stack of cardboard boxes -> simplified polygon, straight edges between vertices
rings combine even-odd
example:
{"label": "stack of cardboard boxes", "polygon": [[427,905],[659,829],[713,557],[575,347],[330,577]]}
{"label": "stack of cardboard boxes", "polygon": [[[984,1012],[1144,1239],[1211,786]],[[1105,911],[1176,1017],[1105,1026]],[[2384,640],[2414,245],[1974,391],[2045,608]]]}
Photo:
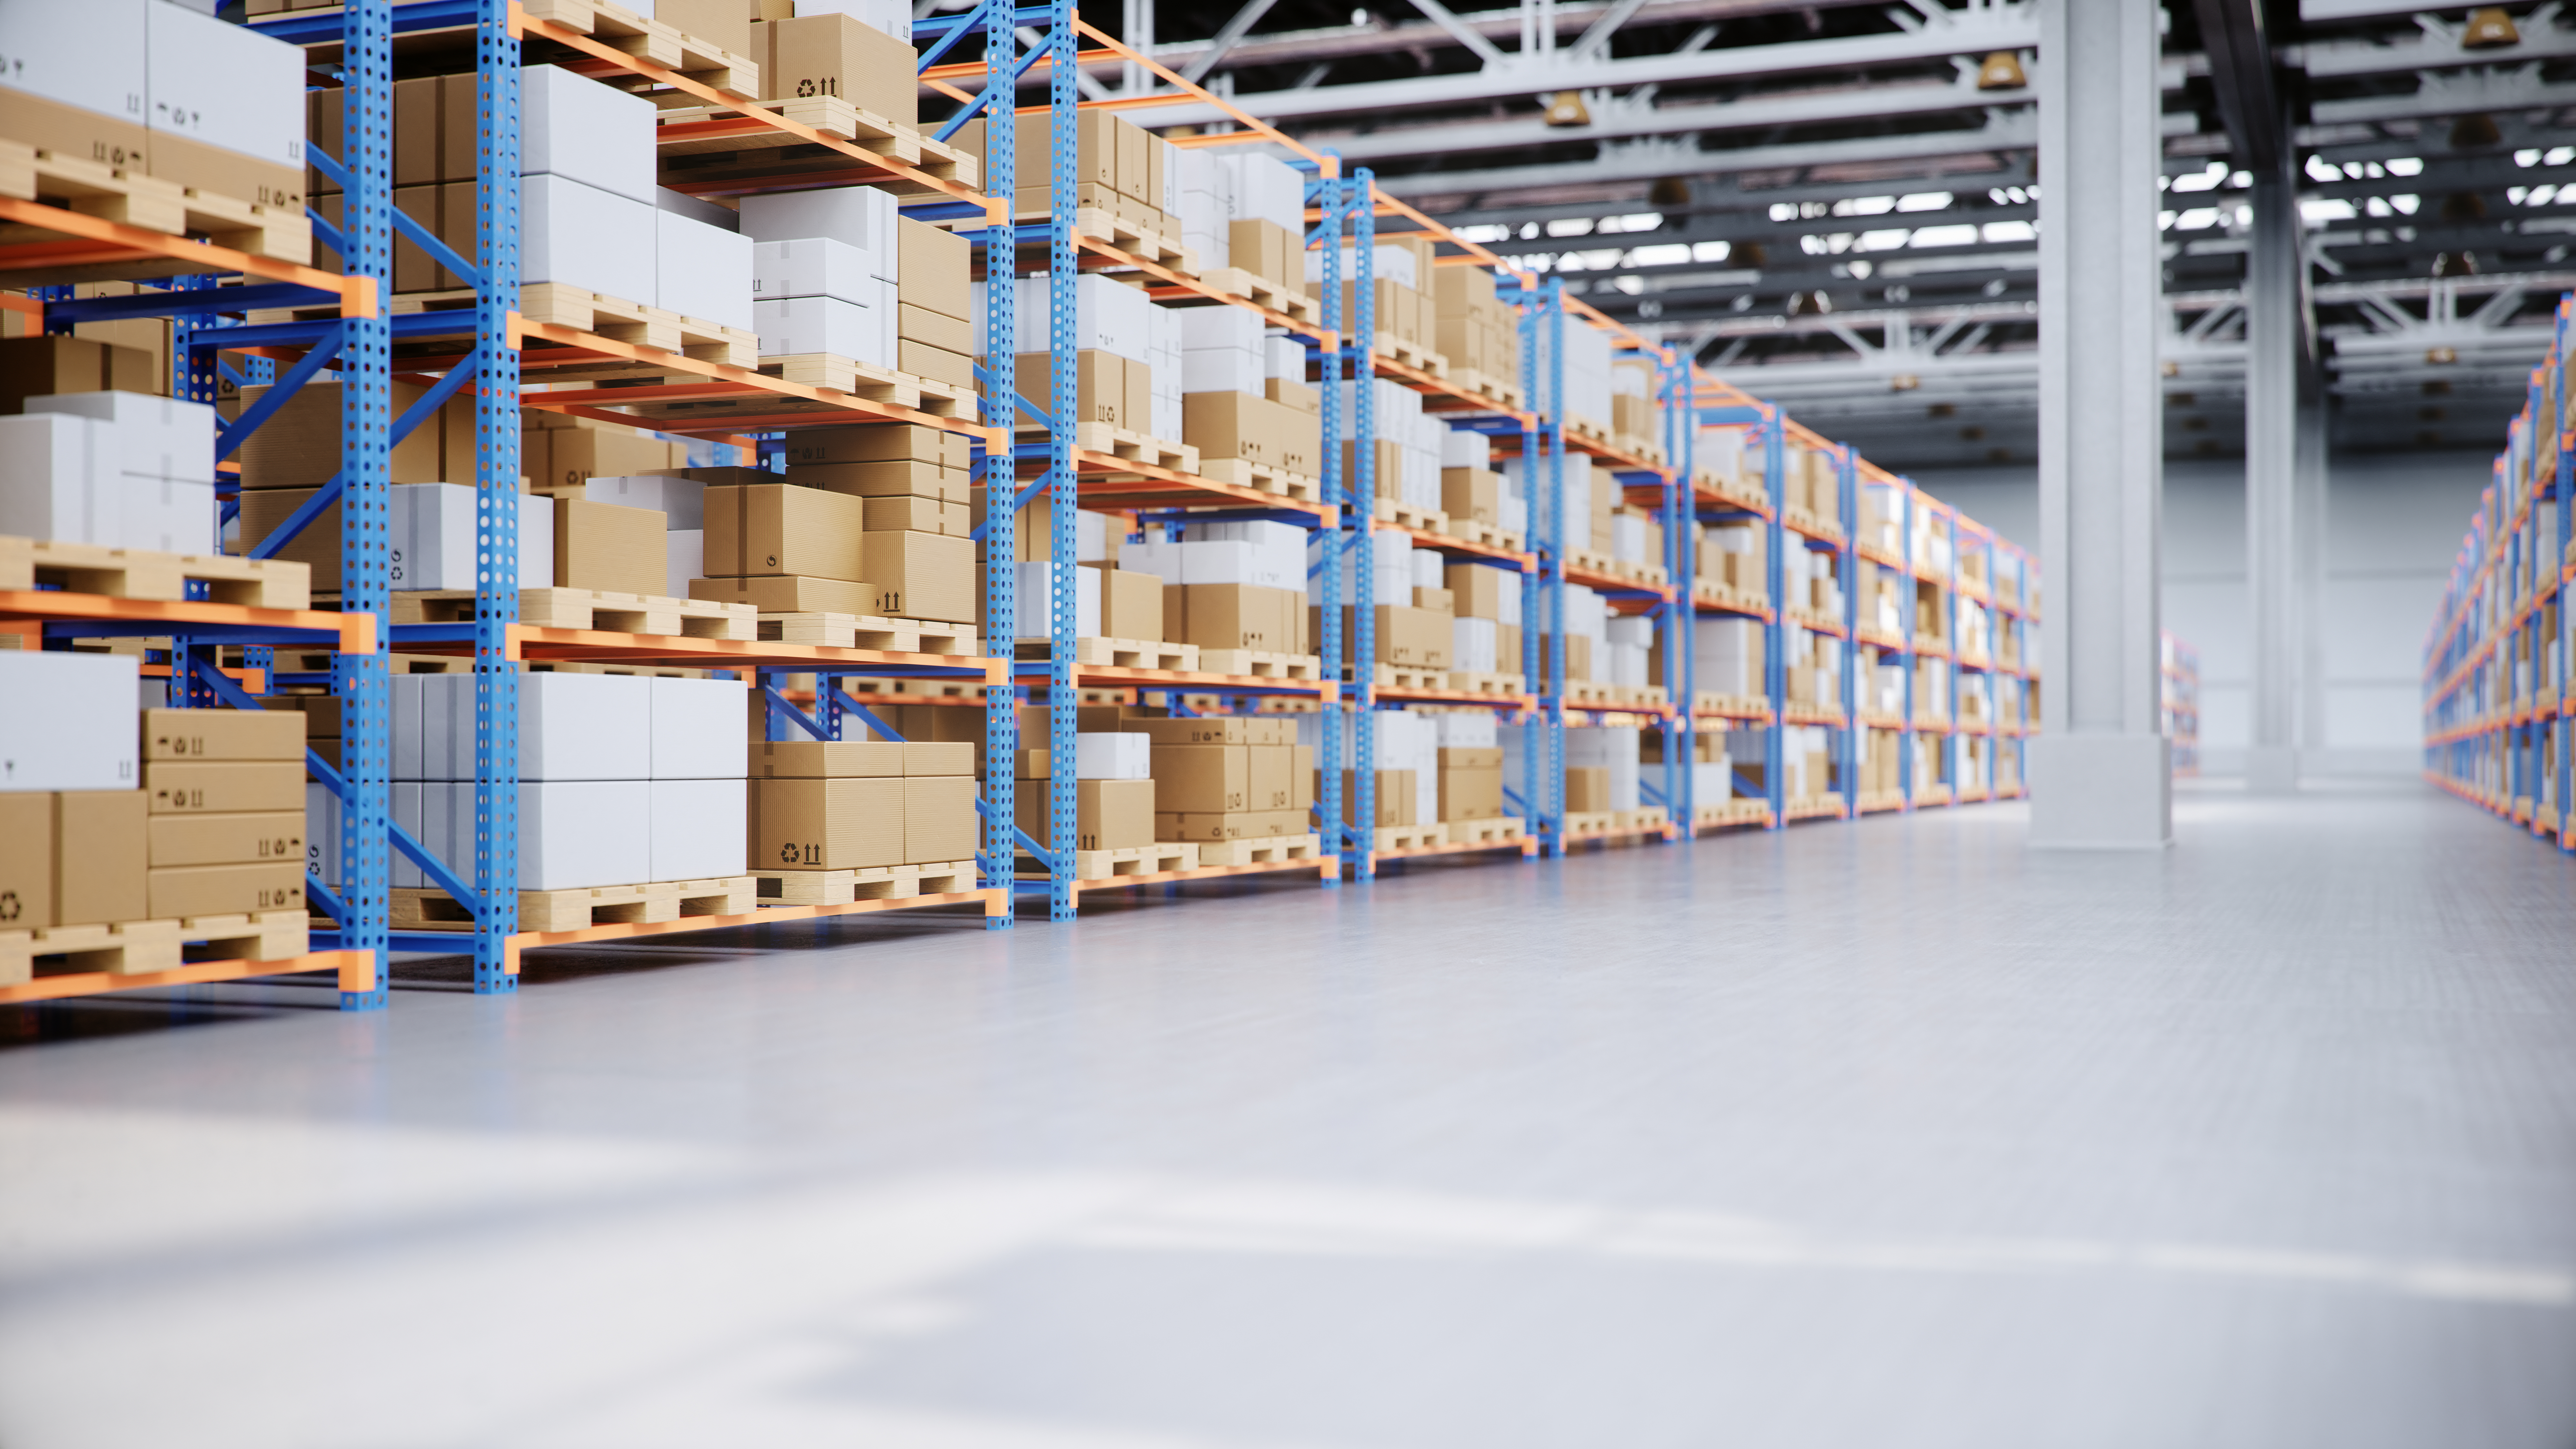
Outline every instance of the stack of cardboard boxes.
{"label": "stack of cardboard boxes", "polygon": [[754,604],[761,613],[828,612],[963,623],[977,619],[981,592],[970,520],[969,475],[962,437],[918,425],[886,424],[800,431],[794,435],[785,475],[722,469],[727,481],[708,485],[703,494],[705,575],[688,584],[693,598]]}
{"label": "stack of cardboard boxes", "polygon": [[1864,799],[1893,797],[1900,794],[1902,786],[1903,735],[1896,731],[1871,728],[1865,731],[1858,789]]}
{"label": "stack of cardboard boxes", "polygon": [[[1540,327],[1536,346],[1538,375],[1533,384],[1532,402],[1562,417],[1569,428],[1607,438],[1613,409],[1610,373],[1614,354],[1612,333],[1600,330],[1582,319],[1569,316],[1562,328],[1564,363],[1560,374],[1553,367],[1554,327]],[[1561,396],[1548,398],[1544,390],[1552,383],[1562,389]]]}
{"label": "stack of cardboard boxes", "polygon": [[1504,818],[1504,758],[1497,722],[1492,715],[1460,713],[1434,716],[1437,732],[1437,818],[1445,824]]}
{"label": "stack of cardboard boxes", "polygon": [[1486,381],[1516,386],[1520,383],[1521,359],[1519,318],[1515,308],[1497,297],[1494,273],[1482,267],[1440,265],[1432,270],[1432,301],[1435,312],[1433,346],[1447,359],[1453,377],[1474,373],[1466,382]]}
{"label": "stack of cardboard boxes", "polygon": [[1156,840],[1199,843],[1290,838],[1312,834],[1312,757],[1295,742],[1295,725],[1290,717],[1212,717],[1132,720],[1126,727],[1150,738]]}
{"label": "stack of cardboard boxes", "polygon": [[[1372,497],[1398,502],[1425,513],[1444,512],[1444,470],[1449,429],[1437,417],[1424,413],[1422,394],[1382,377],[1367,383],[1375,442],[1370,455]],[[1342,454],[1345,476],[1358,485],[1360,457],[1356,449],[1360,383],[1344,381],[1340,422],[1343,429]]]}
{"label": "stack of cardboard boxes", "polygon": [[[1169,244],[1184,244],[1182,152],[1117,115],[1087,109],[1075,115],[1075,209],[1102,211],[1135,229]],[[1018,116],[1015,128],[1014,215],[1022,221],[1046,218],[1052,210],[1052,167],[1053,117],[1046,110]],[[980,118],[960,130],[954,143],[983,162],[989,153],[986,123]]]}
{"label": "stack of cardboard boxes", "polygon": [[[1309,477],[1319,476],[1321,465],[1321,393],[1304,383],[1302,348],[1286,339],[1266,337],[1259,314],[1228,305],[1176,310],[1183,343],[1178,384],[1184,396],[1184,440],[1199,450],[1203,460],[1238,459],[1263,468]],[[1284,349],[1296,353],[1293,361],[1279,355]]]}
{"label": "stack of cardboard boxes", "polygon": [[831,872],[913,865],[958,865],[971,872],[979,838],[976,809],[975,746],[962,742],[794,742],[753,742],[749,747],[752,782],[750,824],[752,865],[757,872]]}
{"label": "stack of cardboard boxes", "polygon": [[[1123,851],[1156,844],[1158,786],[1154,774],[1154,745],[1149,733],[1130,727],[1132,720],[1116,707],[1085,707],[1076,738],[1076,851]],[[1022,708],[1017,721],[1022,747],[1015,756],[1015,815],[1018,828],[1043,845],[1051,844],[1051,754],[1045,747],[1049,726],[1046,708]]]}
{"label": "stack of cardboard boxes", "polygon": [[740,226],[751,244],[753,308],[763,358],[826,356],[968,389],[975,388],[974,361],[983,351],[971,278],[972,244],[961,237],[899,216],[893,195],[868,186],[751,196],[741,203]]}
{"label": "stack of cardboard boxes", "polygon": [[1827,450],[1811,449],[1793,442],[1784,447],[1784,474],[1781,500],[1782,506],[1827,529],[1838,529],[1841,525],[1841,468],[1836,454]]}
{"label": "stack of cardboard boxes", "polygon": [[[1173,311],[1154,303],[1139,289],[1107,275],[1085,274],[1074,281],[1075,422],[1100,424],[1167,441],[1178,441],[1186,426],[1181,360],[1185,351],[1181,320]],[[1017,278],[1008,293],[1014,320],[1016,392],[1042,408],[1053,408],[1052,289],[1048,276]],[[987,284],[974,288],[973,311],[978,336],[994,290]],[[1023,410],[1017,415],[1019,431],[1044,433],[1044,422]]]}
{"label": "stack of cardboard boxes", "polygon": [[1521,675],[1524,663],[1521,634],[1525,581],[1519,571],[1472,562],[1445,564],[1442,579],[1451,605],[1452,669],[1460,673]]}
{"label": "stack of cardboard boxes", "polygon": [[[1434,286],[1434,243],[1424,234],[1380,236],[1372,251],[1371,319],[1380,348],[1392,341],[1402,350],[1436,353],[1439,313]],[[1344,327],[1355,330],[1359,325],[1358,254],[1356,247],[1344,246],[1339,259]],[[1309,251],[1305,259],[1307,291],[1319,291],[1324,281],[1325,257],[1321,251]]]}
{"label": "stack of cardboard boxes", "polygon": [[[1376,663],[1407,669],[1444,671],[1466,667],[1456,663],[1455,601],[1439,554],[1413,549],[1405,533],[1375,530],[1368,535]],[[1345,647],[1356,658],[1356,637],[1359,548],[1340,549],[1340,594]],[[1308,633],[1320,638],[1323,550],[1330,545],[1319,539],[1308,548]]]}
{"label": "stack of cardboard boxes", "polygon": [[1179,222],[1178,240],[1195,253],[1203,273],[1231,266],[1289,293],[1308,293],[1304,255],[1304,186],[1301,174],[1277,158],[1255,153],[1191,149],[1176,151]]}
{"label": "stack of cardboard boxes", "polygon": [[1622,812],[1640,809],[1641,762],[1640,729],[1635,726],[1595,726],[1565,731],[1565,758],[1567,763],[1566,808],[1568,813]]}
{"label": "stack of cardboard boxes", "polygon": [[1313,636],[1301,593],[1308,531],[1281,522],[1251,521],[1190,525],[1184,540],[1124,542],[1118,549],[1117,572],[1154,575],[1162,581],[1163,640],[1209,651],[1255,651],[1269,654],[1311,656]]}
{"label": "stack of cardboard boxes", "polygon": [[[1681,759],[1690,774],[1694,808],[1722,807],[1735,793],[1731,776],[1732,762],[1727,750],[1728,734],[1721,730],[1695,730],[1684,737],[1685,746]],[[1665,754],[1662,731],[1650,728],[1640,732],[1640,760],[1644,777],[1660,785]]]}
{"label": "stack of cardboard boxes", "polygon": [[1663,451],[1660,409],[1657,402],[1657,377],[1654,362],[1633,353],[1621,353],[1614,359],[1612,371],[1611,413],[1609,419],[1613,446],[1637,456],[1660,457]]}
{"label": "stack of cardboard boxes", "polygon": [[[46,702],[0,715],[0,932],[287,912],[299,929],[304,909],[303,720],[300,714],[137,708],[138,662],[130,655],[11,651],[0,654],[0,697]],[[175,923],[165,965],[177,965]]]}
{"label": "stack of cardboard boxes", "polygon": [[1767,527],[1754,519],[1703,526],[1697,525],[1695,579],[1711,582],[1764,603],[1768,603],[1767,554]]}
{"label": "stack of cardboard boxes", "polygon": [[[754,4],[741,50],[760,65],[761,95],[774,101],[834,97],[874,116],[909,128],[918,125],[918,56],[910,44],[910,10],[896,0],[836,0],[831,12],[799,15],[783,0]],[[717,3],[738,16],[742,7],[725,0],[687,0],[693,7]]]}
{"label": "stack of cardboard boxes", "polygon": [[[1523,530],[1526,509],[1508,510],[1504,477],[1492,467],[1491,441],[1485,434],[1442,426],[1440,437],[1440,508],[1454,524],[1470,522],[1518,536]],[[1520,512],[1523,516],[1507,520],[1507,512]]]}

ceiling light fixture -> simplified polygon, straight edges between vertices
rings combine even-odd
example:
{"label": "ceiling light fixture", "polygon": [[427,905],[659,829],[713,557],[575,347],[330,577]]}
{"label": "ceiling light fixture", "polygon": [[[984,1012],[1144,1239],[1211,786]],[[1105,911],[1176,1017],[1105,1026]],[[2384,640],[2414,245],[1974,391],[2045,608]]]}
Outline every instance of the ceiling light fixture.
{"label": "ceiling light fixture", "polygon": [[2471,13],[2461,39],[2461,49],[2473,51],[2511,47],[2520,44],[2519,32],[2503,6],[2479,7]]}
{"label": "ceiling light fixture", "polygon": [[1988,54],[1979,68],[1976,87],[1980,91],[2019,89],[2027,86],[2027,77],[2016,52],[1999,51]]}

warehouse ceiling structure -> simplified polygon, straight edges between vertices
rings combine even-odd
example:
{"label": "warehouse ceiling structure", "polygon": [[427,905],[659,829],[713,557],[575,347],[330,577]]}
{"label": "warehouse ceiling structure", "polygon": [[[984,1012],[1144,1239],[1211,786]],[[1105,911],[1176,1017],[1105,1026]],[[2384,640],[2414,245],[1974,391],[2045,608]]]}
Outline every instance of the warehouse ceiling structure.
{"label": "warehouse ceiling structure", "polygon": [[[1894,467],[2031,463],[2037,447],[2037,233],[2046,209],[2036,187],[2038,0],[1618,0],[1455,12],[1440,0],[1248,0],[1235,9],[1126,1],[1090,18],[1300,139],[1374,170],[1380,185],[1749,389]],[[2167,0],[2163,74],[2168,451],[2180,456],[2242,453],[2249,169],[2289,150],[2299,172],[2309,310],[2340,448],[2491,447],[2544,352],[2556,297],[2576,276],[2576,19],[2551,3],[2431,10],[2359,0]],[[1152,75],[1109,62],[1082,77],[1093,94],[1151,89]],[[1155,127],[1226,124],[1206,106],[1153,110]]]}

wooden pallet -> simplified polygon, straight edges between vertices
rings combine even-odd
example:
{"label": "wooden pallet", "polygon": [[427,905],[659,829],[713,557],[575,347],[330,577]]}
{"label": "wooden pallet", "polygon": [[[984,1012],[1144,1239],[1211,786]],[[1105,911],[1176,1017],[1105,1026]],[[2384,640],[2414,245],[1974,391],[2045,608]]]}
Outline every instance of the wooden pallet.
{"label": "wooden pallet", "polygon": [[1077,208],[1074,219],[1074,232],[1106,242],[1143,259],[1192,275],[1198,272],[1197,255],[1194,250],[1146,229],[1140,224],[1101,208]]}
{"label": "wooden pallet", "polygon": [[1722,499],[1753,509],[1768,507],[1761,485],[1729,476],[1700,473],[1695,478],[1696,487],[1715,494]]}
{"label": "wooden pallet", "polygon": [[1767,596],[1721,582],[1702,578],[1693,580],[1693,598],[1696,603],[1753,614],[1767,612]]}
{"label": "wooden pallet", "polygon": [[1945,805],[1951,802],[1951,792],[1948,786],[1936,784],[1926,784],[1915,787],[1914,800],[1917,805]]}
{"label": "wooden pallet", "polygon": [[757,615],[756,636],[759,640],[842,648],[966,657],[980,656],[982,644],[973,626],[827,612],[795,612]]}
{"label": "wooden pallet", "polygon": [[1606,425],[1594,419],[1580,415],[1568,414],[1564,420],[1565,431],[1574,435],[1590,439],[1606,447],[1612,445],[1613,435]]}
{"label": "wooden pallet", "polygon": [[[519,931],[545,933],[585,929],[598,924],[661,922],[696,916],[748,915],[756,906],[754,876],[745,876],[562,890],[523,890],[518,893]],[[391,926],[399,930],[472,931],[471,913],[441,889],[396,888],[391,891]]]}
{"label": "wooden pallet", "polygon": [[1378,853],[1442,846],[1450,842],[1445,824],[1435,823],[1427,825],[1406,825],[1378,827],[1374,833],[1373,850]]}
{"label": "wooden pallet", "polygon": [[[1102,880],[1196,870],[1202,862],[1202,845],[1178,842],[1158,842],[1153,845],[1074,851],[1073,879],[1083,881]],[[1021,857],[1021,879],[1049,879],[1033,857]]]}
{"label": "wooden pallet", "polygon": [[[756,607],[748,604],[564,588],[534,587],[520,590],[520,622],[532,626],[727,640],[751,640],[759,637]],[[401,591],[393,595],[395,624],[472,622],[477,594],[468,590]]]}
{"label": "wooden pallet", "polygon": [[1628,708],[1643,711],[1659,710],[1668,703],[1668,693],[1661,685],[1635,686],[1569,680],[1565,682],[1563,698],[1567,704],[1596,708]]}
{"label": "wooden pallet", "polygon": [[823,353],[769,355],[758,359],[758,371],[788,382],[844,393],[863,400],[910,408],[940,417],[975,418],[979,404],[975,389]]}
{"label": "wooden pallet", "polygon": [[844,691],[859,698],[880,697],[896,697],[908,702],[949,701],[979,705],[984,702],[987,690],[982,682],[947,679],[844,678],[840,682]]}
{"label": "wooden pallet", "polygon": [[1782,506],[1781,515],[1784,524],[1813,536],[1839,541],[1844,537],[1840,524],[1823,519],[1802,506],[1791,504]]}
{"label": "wooden pallet", "polygon": [[1525,833],[1525,823],[1521,818],[1505,816],[1470,820],[1442,822],[1447,834],[1447,843],[1453,845],[1498,844],[1522,839]]}
{"label": "wooden pallet", "polygon": [[1264,864],[1284,864],[1319,859],[1320,836],[1310,833],[1305,835],[1204,843],[1200,845],[1200,864],[1202,868]]}
{"label": "wooden pallet", "polygon": [[1767,801],[1755,798],[1733,798],[1720,803],[1694,806],[1694,828],[1705,828],[1764,824],[1768,817]]}
{"label": "wooden pallet", "polygon": [[551,21],[586,35],[618,51],[684,74],[715,89],[747,97],[756,97],[761,89],[758,63],[680,32],[677,28],[603,0],[527,0],[522,7],[529,18]]}
{"label": "wooden pallet", "polygon": [[1488,398],[1504,408],[1519,410],[1524,394],[1518,384],[1473,369],[1457,368],[1447,373],[1447,380],[1458,390]]}
{"label": "wooden pallet", "polygon": [[[50,205],[79,214],[168,235],[201,237],[215,244],[271,260],[310,266],[313,259],[311,223],[307,216],[194,188],[179,182],[9,140],[0,140],[0,195]],[[23,247],[62,239],[64,234],[35,224],[0,224],[0,246]],[[46,279],[37,273],[13,273],[13,285],[33,285]],[[186,263],[170,259],[175,271],[197,270]]]}
{"label": "wooden pallet", "polygon": [[27,931],[0,931],[0,986],[32,981],[39,960],[69,971],[131,976],[175,970],[181,967],[185,943],[205,943],[214,959],[282,960],[306,954],[309,942],[307,913],[297,910],[56,927]]}
{"label": "wooden pallet", "polygon": [[1320,320],[1320,305],[1315,297],[1288,288],[1238,267],[1224,266],[1200,272],[1199,280],[1211,289],[1226,295],[1241,297],[1259,306],[1302,322],[1315,323]]}
{"label": "wooden pallet", "polygon": [[1444,355],[1414,342],[1399,338],[1390,332],[1380,331],[1375,334],[1373,349],[1378,356],[1389,358],[1403,365],[1445,380],[1449,371],[1448,359]]}
{"label": "wooden pallet", "polygon": [[1629,435],[1623,435],[1612,438],[1610,446],[1616,451],[1645,461],[1659,468],[1665,464],[1664,454],[1660,443],[1652,439]]}
{"label": "wooden pallet", "polygon": [[971,891],[979,888],[975,862],[969,861],[913,864],[833,871],[754,871],[756,900],[763,905],[845,905],[859,900],[898,899]]}
{"label": "wooden pallet", "polygon": [[518,311],[527,322],[569,327],[615,341],[676,353],[695,359],[748,368],[760,363],[757,334],[557,282],[521,286]]}
{"label": "wooden pallet", "polygon": [[[1376,687],[1413,690],[1444,690],[1448,688],[1448,671],[1444,668],[1396,665],[1379,661],[1371,669],[1372,680]],[[1352,666],[1344,666],[1344,680],[1349,683],[1354,677]]]}
{"label": "wooden pallet", "polygon": [[1256,678],[1299,681],[1319,681],[1323,675],[1320,656],[1240,649],[1220,650],[1200,649],[1198,672],[1244,678]]}
{"label": "wooden pallet", "polygon": [[1735,696],[1702,690],[1694,696],[1694,713],[1721,713],[1760,719],[1768,712],[1767,701],[1759,697],[1749,696]]}
{"label": "wooden pallet", "polygon": [[682,679],[700,679],[712,677],[714,671],[700,668],[674,667],[601,661],[567,660],[549,660],[526,661],[522,666],[527,673],[575,673]]}
{"label": "wooden pallet", "polygon": [[1446,513],[1436,509],[1424,509],[1396,499],[1380,498],[1374,501],[1373,514],[1376,521],[1442,535],[1449,535],[1449,522]]}
{"label": "wooden pallet", "polygon": [[1443,532],[1449,537],[1473,544],[1518,552],[1516,536],[1507,534],[1499,525],[1448,514]]}
{"label": "wooden pallet", "polygon": [[[1194,645],[1084,635],[1074,641],[1074,663],[1078,666],[1196,672],[1202,671],[1204,651]],[[1052,641],[1043,637],[1017,640],[1016,658],[1041,661],[1051,657]]]}
{"label": "wooden pallet", "polygon": [[1526,694],[1526,677],[1517,671],[1496,671],[1492,672],[1451,670],[1445,674],[1446,688],[1450,691],[1493,696],[1520,696]]}
{"label": "wooden pallet", "polygon": [[0,535],[0,591],[27,591],[43,584],[74,593],[172,602],[186,598],[190,581],[203,581],[213,602],[264,608],[302,610],[311,606],[310,565],[298,562],[174,554]]}
{"label": "wooden pallet", "polygon": [[[1075,424],[1074,448],[1119,460],[1194,475],[1199,474],[1200,452],[1193,446],[1156,439],[1144,434],[1096,422],[1084,422]],[[1044,432],[1043,427],[1031,427],[1023,423],[1022,432]]]}
{"label": "wooden pallet", "polygon": [[1243,459],[1209,459],[1202,457],[1196,470],[1199,476],[1211,482],[1274,493],[1286,498],[1312,502],[1320,499],[1321,483],[1319,478],[1261,462]]}

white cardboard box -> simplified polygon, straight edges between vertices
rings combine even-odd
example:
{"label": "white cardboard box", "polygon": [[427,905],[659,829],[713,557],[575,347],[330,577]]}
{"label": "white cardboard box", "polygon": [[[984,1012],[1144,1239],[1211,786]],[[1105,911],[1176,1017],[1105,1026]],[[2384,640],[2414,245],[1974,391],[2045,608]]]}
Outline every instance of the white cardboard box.
{"label": "white cardboard box", "polygon": [[743,234],[763,243],[808,239],[833,239],[869,253],[882,253],[885,269],[880,275],[895,281],[897,201],[893,194],[866,186],[845,187],[743,196],[739,223]]}
{"label": "white cardboard box", "polygon": [[[1052,563],[1048,561],[1021,561],[1016,564],[1015,631],[1019,638],[1046,638],[1050,635],[1052,611]],[[1098,568],[1077,564],[1076,633],[1079,637],[1097,637],[1102,630],[1101,572]]]}
{"label": "white cardboard box", "polygon": [[[552,65],[521,67],[522,176],[549,175],[610,193],[650,209],[657,209],[656,107],[648,100]],[[634,294],[616,293],[628,300],[647,300]],[[523,275],[523,281],[542,280],[532,275]]]}
{"label": "white cardboard box", "polygon": [[654,213],[656,228],[656,305],[689,318],[744,330],[753,330],[753,243],[751,239],[658,207]]}
{"label": "white cardboard box", "polygon": [[138,660],[132,655],[0,650],[0,720],[0,791],[138,790],[142,781],[139,771]]}
{"label": "white cardboard box", "polygon": [[522,180],[522,284],[562,283],[642,305],[656,295],[656,209],[650,204],[558,174],[533,174]]}
{"label": "white cardboard box", "polygon": [[[465,484],[397,484],[388,488],[387,539],[391,588],[402,591],[470,589],[476,587],[476,489]],[[520,587],[551,587],[554,555],[552,500],[543,496],[519,495]]]}
{"label": "white cardboard box", "polygon": [[80,4],[15,3],[0,7],[0,54],[9,62],[0,68],[0,84],[64,103],[115,116],[136,125],[148,124],[148,0],[86,0]]}
{"label": "white cardboard box", "polygon": [[[156,2],[147,7],[145,64],[149,127],[273,163],[301,167],[305,162],[306,54],[303,48],[177,5]],[[90,12],[91,0],[67,8]]]}
{"label": "white cardboard box", "polygon": [[650,775],[654,780],[741,779],[748,773],[745,747],[746,685],[736,680],[668,678],[649,678]]}
{"label": "white cardboard box", "polygon": [[388,700],[390,747],[389,778],[396,781],[416,781],[424,778],[423,680],[440,676],[406,674],[393,674],[389,679]]}
{"label": "white cardboard box", "polygon": [[109,484],[119,499],[118,547],[199,556],[216,553],[217,508],[214,484],[121,473]]}
{"label": "white cardboard box", "polygon": [[890,251],[867,250],[832,237],[810,237],[753,242],[752,296],[764,300],[814,296],[833,297],[867,306],[878,306],[884,294],[878,284],[894,281],[894,254]]}
{"label": "white cardboard box", "polygon": [[[306,807],[307,868],[315,877],[336,890],[340,884],[341,809],[338,797],[319,781],[309,781],[305,787]],[[397,783],[392,788],[398,791],[405,787]]]}
{"label": "white cardboard box", "polygon": [[704,575],[704,531],[700,529],[681,530],[675,529],[665,532],[665,588],[667,597],[687,598],[689,582]]}
{"label": "white cardboard box", "polygon": [[1261,354],[1253,349],[1222,349],[1218,350],[1191,350],[1184,353],[1180,373],[1184,393],[1237,393],[1260,397],[1264,392],[1265,376]]}
{"label": "white cardboard box", "polygon": [[824,353],[859,362],[888,367],[896,365],[894,308],[865,306],[836,297],[812,296],[755,301],[753,309],[762,357]]}
{"label": "white cardboard box", "polygon": [[[534,673],[520,676],[520,778],[525,781],[650,779],[652,758],[650,677],[577,673]],[[421,681],[422,779],[469,782],[473,777],[475,700],[474,677],[468,673],[413,676]]]}
{"label": "white cardboard box", "polygon": [[[651,818],[648,881],[696,880],[743,875],[747,868],[748,832],[748,781],[737,778],[659,779],[649,782]],[[740,702],[736,699],[734,720],[736,771],[743,769]]]}
{"label": "white cardboard box", "polygon": [[219,421],[212,405],[131,392],[104,391],[29,397],[25,402],[25,413],[64,413],[100,419],[112,425],[115,469],[124,473],[211,484],[216,481],[214,448]]}
{"label": "white cardboard box", "polygon": [[121,504],[105,480],[114,478],[112,435],[107,425],[90,418],[58,413],[0,417],[0,534],[117,547],[122,529]]}
{"label": "white cardboard box", "polygon": [[1263,345],[1263,320],[1259,315],[1242,308],[1226,306],[1183,309],[1176,313],[1181,331],[1181,345],[1186,350],[1226,349],[1257,350]]}
{"label": "white cardboard box", "polygon": [[[1100,350],[1150,364],[1156,306],[1142,291],[1101,276],[1086,274],[1075,278],[1076,313],[1073,342],[1077,350]],[[1015,349],[1022,354],[1051,349],[1051,282],[1046,276],[1016,279],[1014,294]]]}
{"label": "white cardboard box", "polygon": [[[523,783],[520,787],[520,888],[524,890],[570,889],[639,883],[654,879],[653,783],[641,780]],[[446,786],[449,796],[462,799],[466,830],[472,829],[472,785]],[[555,678],[614,678],[618,676],[551,676]],[[735,818],[744,818],[739,795]]]}
{"label": "white cardboard box", "polygon": [[1142,780],[1151,778],[1151,736],[1142,733],[1120,732],[1085,732],[1076,734],[1076,778],[1082,780]]}

